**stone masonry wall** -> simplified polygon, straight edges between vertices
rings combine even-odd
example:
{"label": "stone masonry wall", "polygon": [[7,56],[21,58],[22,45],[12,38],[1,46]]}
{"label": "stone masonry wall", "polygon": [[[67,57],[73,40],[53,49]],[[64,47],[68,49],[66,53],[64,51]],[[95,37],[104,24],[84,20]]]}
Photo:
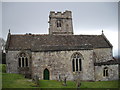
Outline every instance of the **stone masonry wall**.
{"label": "stone masonry wall", "polygon": [[[72,18],[72,12],[70,11],[64,11],[66,12],[61,13],[63,12],[56,12],[58,13],[52,12],[50,12],[49,19],[49,34],[69,34],[67,35],[71,34],[69,35],[73,34]],[[61,20],[61,27],[57,27],[57,23],[56,25],[57,20]]]}
{"label": "stone masonry wall", "polygon": [[6,54],[6,64],[7,68],[5,69],[7,69],[7,73],[18,73],[18,64],[17,53],[18,55],[19,51],[8,51]]}
{"label": "stone masonry wall", "polygon": [[112,50],[111,48],[101,48],[99,49],[94,49],[96,62],[98,63],[99,62],[105,62],[113,59]]}
{"label": "stone masonry wall", "polygon": [[[35,52],[25,51],[23,52],[29,53],[31,57],[30,56],[29,63],[29,71],[27,72],[32,73],[32,77],[35,77],[33,76],[38,75],[41,80],[43,79],[43,73],[46,68],[49,70],[50,74],[50,80],[54,80],[58,79],[59,74],[63,80],[65,76],[67,76],[67,80],[75,80],[78,76],[76,75],[79,75],[81,80],[90,80],[97,81],[102,80],[100,81],[114,80],[118,80],[118,65],[108,65],[96,66],[94,68],[94,63],[93,50],[76,50],[72,51],[64,51],[40,52]],[[22,51],[8,51],[6,57],[7,73],[20,73],[18,65],[18,54]],[[82,54],[82,71],[77,72],[73,72],[72,69],[72,58],[71,58],[74,53],[76,53],[77,52],[81,54]],[[103,68],[107,66],[109,69],[109,75],[108,77],[104,77],[103,74]],[[96,54],[101,54],[99,53],[98,53],[99,49]],[[106,56],[106,58],[108,54],[107,54],[103,56]],[[107,49],[108,51],[110,50],[108,49]],[[103,53],[101,56],[102,57]]]}
{"label": "stone masonry wall", "polygon": [[38,75],[41,80],[43,79],[43,73],[46,68],[49,70],[50,74],[50,80],[56,80],[58,77],[59,75],[59,73],[63,80],[64,76],[67,76],[67,80],[74,80],[77,73],[78,72],[73,72],[72,69],[72,63],[71,56],[76,52],[77,52],[81,53],[84,59],[83,61],[82,59],[82,70],[83,71],[79,72],[80,76],[80,79],[85,80],[94,80],[94,71],[93,54],[93,50],[81,50],[77,51],[59,51],[49,52],[51,51],[47,52],[32,52],[32,76]]}
{"label": "stone masonry wall", "polygon": [[[6,62],[7,68],[6,69],[7,73],[20,73],[25,74],[25,72],[31,73],[31,68],[25,67],[19,67],[18,62],[18,55],[19,55],[21,51],[8,51],[6,54]],[[29,67],[31,67],[31,60],[32,59],[28,58],[29,62]],[[24,51],[24,52],[29,54],[30,56],[30,51]]]}
{"label": "stone masonry wall", "polygon": [[[118,70],[118,65],[104,65],[100,66],[95,66],[95,77],[96,81],[103,81],[114,80],[118,80],[119,79]],[[103,73],[104,67],[108,67],[108,77],[103,76]]]}

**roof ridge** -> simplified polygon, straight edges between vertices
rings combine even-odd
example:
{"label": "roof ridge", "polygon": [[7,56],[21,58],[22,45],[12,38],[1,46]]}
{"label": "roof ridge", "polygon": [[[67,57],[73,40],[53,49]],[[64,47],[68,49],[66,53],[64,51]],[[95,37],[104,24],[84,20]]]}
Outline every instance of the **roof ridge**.
{"label": "roof ridge", "polygon": [[43,35],[52,36],[103,36],[101,35],[85,35],[87,34],[83,35],[85,34],[73,35],[56,35],[44,34],[11,34],[11,36],[30,36],[28,35],[35,36],[45,36]]}

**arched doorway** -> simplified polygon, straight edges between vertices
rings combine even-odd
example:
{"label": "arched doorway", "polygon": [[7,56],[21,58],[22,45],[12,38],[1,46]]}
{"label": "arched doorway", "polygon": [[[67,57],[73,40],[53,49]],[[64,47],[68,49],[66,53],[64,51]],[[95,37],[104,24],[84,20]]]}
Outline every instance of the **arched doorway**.
{"label": "arched doorway", "polygon": [[44,75],[44,80],[49,80],[49,70],[46,68],[44,71],[43,77]]}

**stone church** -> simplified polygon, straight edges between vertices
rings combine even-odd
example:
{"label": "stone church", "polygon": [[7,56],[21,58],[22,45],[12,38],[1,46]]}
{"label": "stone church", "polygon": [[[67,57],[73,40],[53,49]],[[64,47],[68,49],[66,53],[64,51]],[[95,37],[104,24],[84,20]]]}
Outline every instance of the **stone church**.
{"label": "stone church", "polygon": [[55,80],[67,78],[67,80],[74,80],[78,79],[86,81],[101,81],[114,80],[118,80],[118,64],[114,58],[113,57],[113,53],[112,51],[113,47],[106,37],[102,31],[102,35],[74,35],[73,29],[72,16],[72,11],[58,12],[51,11],[49,17],[49,34],[33,34],[29,33],[23,34],[13,34],[9,31],[7,39],[6,48],[6,57],[7,73],[17,73],[22,74],[26,76],[30,76],[32,78],[37,75],[38,76],[40,80]]}

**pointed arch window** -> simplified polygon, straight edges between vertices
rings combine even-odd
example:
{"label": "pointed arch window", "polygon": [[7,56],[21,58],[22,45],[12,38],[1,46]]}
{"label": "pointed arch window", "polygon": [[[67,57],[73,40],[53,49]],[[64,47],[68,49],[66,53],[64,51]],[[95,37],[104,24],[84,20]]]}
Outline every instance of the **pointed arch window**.
{"label": "pointed arch window", "polygon": [[106,77],[108,76],[108,67],[105,67],[103,71],[103,76]]}
{"label": "pointed arch window", "polygon": [[28,67],[29,65],[28,58],[25,53],[20,53],[19,57],[18,58],[18,63],[19,67]]}
{"label": "pointed arch window", "polygon": [[79,53],[75,53],[74,55],[73,53],[72,60],[72,66],[73,72],[78,71],[82,71],[82,63],[81,58]]}

